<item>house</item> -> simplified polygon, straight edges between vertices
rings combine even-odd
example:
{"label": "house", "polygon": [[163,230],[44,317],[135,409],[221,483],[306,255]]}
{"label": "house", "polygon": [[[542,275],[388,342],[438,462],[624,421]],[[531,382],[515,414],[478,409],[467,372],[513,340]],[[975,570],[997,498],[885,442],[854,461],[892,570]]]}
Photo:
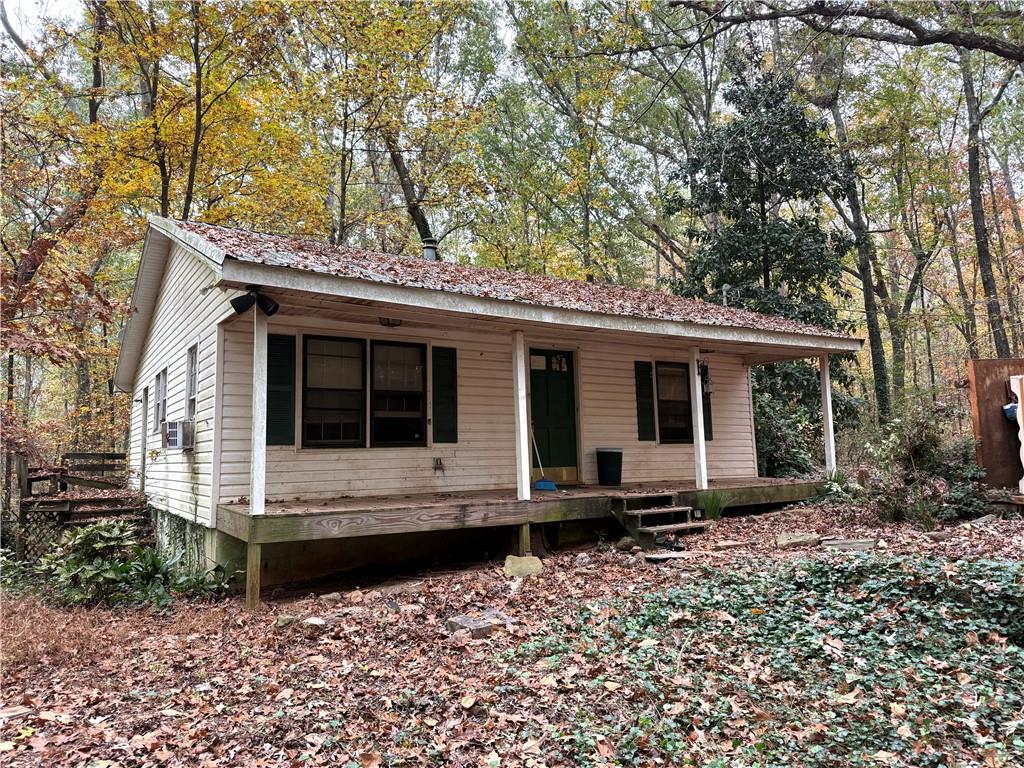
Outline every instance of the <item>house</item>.
{"label": "house", "polygon": [[[757,364],[801,358],[821,360],[826,467],[835,467],[827,355],[858,351],[861,341],[823,328],[647,290],[532,275],[380,253],[198,223],[151,219],[114,382],[133,396],[130,454],[134,476],[158,512],[158,535],[183,550],[195,565],[246,561],[250,601],[256,601],[261,584],[343,567],[348,556],[383,557],[396,546],[396,534],[515,525],[526,548],[530,524],[606,516],[638,499],[687,503],[700,488],[723,487],[747,502],[806,498],[809,485],[757,479],[750,369]],[[598,487],[597,448],[622,450],[621,489]],[[537,493],[532,487],[541,470],[563,489]]]}

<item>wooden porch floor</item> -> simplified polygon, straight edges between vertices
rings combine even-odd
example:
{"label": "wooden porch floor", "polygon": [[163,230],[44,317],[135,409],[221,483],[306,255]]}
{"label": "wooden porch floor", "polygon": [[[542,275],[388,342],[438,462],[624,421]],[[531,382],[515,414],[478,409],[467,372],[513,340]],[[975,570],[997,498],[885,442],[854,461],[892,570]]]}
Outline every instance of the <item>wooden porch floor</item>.
{"label": "wooden porch floor", "polygon": [[[568,486],[553,492],[533,491],[531,501],[518,501],[515,489],[472,492],[350,497],[319,500],[266,501],[266,515],[252,517],[246,503],[230,503],[218,505],[217,528],[227,534],[252,544],[263,544],[477,527],[504,526],[599,518],[611,515],[613,501],[631,497],[670,496],[673,504],[694,506],[698,495],[693,483],[667,481],[662,483],[629,484],[616,487],[589,485]],[[819,482],[790,478],[751,478],[711,480],[710,489],[726,491],[731,506],[794,502],[808,498],[818,492]]]}

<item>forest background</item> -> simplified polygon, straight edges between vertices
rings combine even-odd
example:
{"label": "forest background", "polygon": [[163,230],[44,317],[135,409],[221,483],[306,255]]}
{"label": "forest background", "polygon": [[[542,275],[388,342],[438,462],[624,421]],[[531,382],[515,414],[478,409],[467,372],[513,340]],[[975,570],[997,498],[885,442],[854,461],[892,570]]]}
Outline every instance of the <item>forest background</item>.
{"label": "forest background", "polygon": [[[47,463],[66,450],[117,450],[124,446],[130,395],[114,391],[111,381],[147,218],[151,214],[316,238],[355,247],[418,255],[425,237],[439,240],[441,258],[575,278],[651,286],[844,326],[868,340],[863,355],[841,363],[849,452],[870,428],[923,403],[936,408],[953,431],[970,431],[961,386],[966,358],[1021,356],[1023,351],[1024,215],[1018,195],[1024,187],[1024,14],[1017,3],[579,2],[493,1],[294,3],[238,1],[86,0],[24,17],[2,4],[2,303],[4,502],[9,509],[13,452]],[[813,371],[797,368],[760,372],[757,422],[762,472],[810,471],[817,448]]]}

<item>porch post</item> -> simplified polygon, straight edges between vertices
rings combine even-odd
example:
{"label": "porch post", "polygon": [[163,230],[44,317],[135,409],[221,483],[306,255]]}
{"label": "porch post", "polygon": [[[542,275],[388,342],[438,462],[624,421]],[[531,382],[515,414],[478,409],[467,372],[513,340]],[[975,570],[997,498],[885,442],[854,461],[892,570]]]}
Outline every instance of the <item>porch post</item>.
{"label": "porch post", "polygon": [[530,500],[530,445],[527,402],[527,355],[523,331],[517,330],[513,332],[513,366],[515,417],[515,441],[517,488],[517,499],[526,501]]}
{"label": "porch post", "polygon": [[703,402],[702,383],[699,368],[700,357],[698,347],[690,348],[689,373],[690,393],[694,454],[695,482],[697,490],[706,490],[708,486],[708,480],[703,412]]}
{"label": "porch post", "polygon": [[253,378],[251,427],[252,431],[251,439],[249,511],[250,515],[262,515],[265,511],[267,386],[267,316],[257,308],[252,311],[254,323],[253,352]]}
{"label": "porch post", "polygon": [[833,475],[836,470],[836,453],[830,380],[829,357],[827,353],[820,356],[819,361],[824,442],[825,470],[827,475]]}

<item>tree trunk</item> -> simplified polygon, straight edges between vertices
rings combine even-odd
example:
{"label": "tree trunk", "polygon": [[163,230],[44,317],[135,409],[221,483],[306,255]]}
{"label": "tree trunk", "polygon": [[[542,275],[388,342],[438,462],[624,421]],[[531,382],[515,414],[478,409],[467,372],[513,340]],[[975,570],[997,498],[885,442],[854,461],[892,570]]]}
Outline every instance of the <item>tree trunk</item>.
{"label": "tree trunk", "polygon": [[203,110],[202,106],[203,86],[203,69],[200,45],[200,30],[199,7],[197,0],[193,0],[192,5],[193,33],[191,44],[193,57],[194,75],[193,103],[194,111],[194,120],[187,178],[181,219],[187,221],[190,215],[193,201],[199,153],[203,129]]}
{"label": "tree trunk", "polygon": [[996,356],[1000,358],[1010,358],[1010,348],[1005,329],[989,247],[982,188],[980,148],[981,114],[978,98],[975,92],[969,51],[958,49],[968,120],[968,175],[972,221],[974,229],[978,264],[985,295],[988,318]]}
{"label": "tree trunk", "polygon": [[[857,270],[861,283],[865,313],[865,321],[868,331],[870,356],[875,396],[880,420],[887,421],[891,414],[888,373],[872,277],[870,234],[864,218],[855,179],[851,177],[846,182],[844,191],[850,211],[850,217],[858,258]],[[831,107],[832,114],[843,157],[849,163],[850,159],[846,132],[838,104],[834,102]]]}
{"label": "tree trunk", "polygon": [[421,201],[415,190],[409,169],[400,150],[397,146],[396,136],[385,130],[382,135],[395,171],[398,177],[409,214],[422,241],[433,238],[432,231]]}

